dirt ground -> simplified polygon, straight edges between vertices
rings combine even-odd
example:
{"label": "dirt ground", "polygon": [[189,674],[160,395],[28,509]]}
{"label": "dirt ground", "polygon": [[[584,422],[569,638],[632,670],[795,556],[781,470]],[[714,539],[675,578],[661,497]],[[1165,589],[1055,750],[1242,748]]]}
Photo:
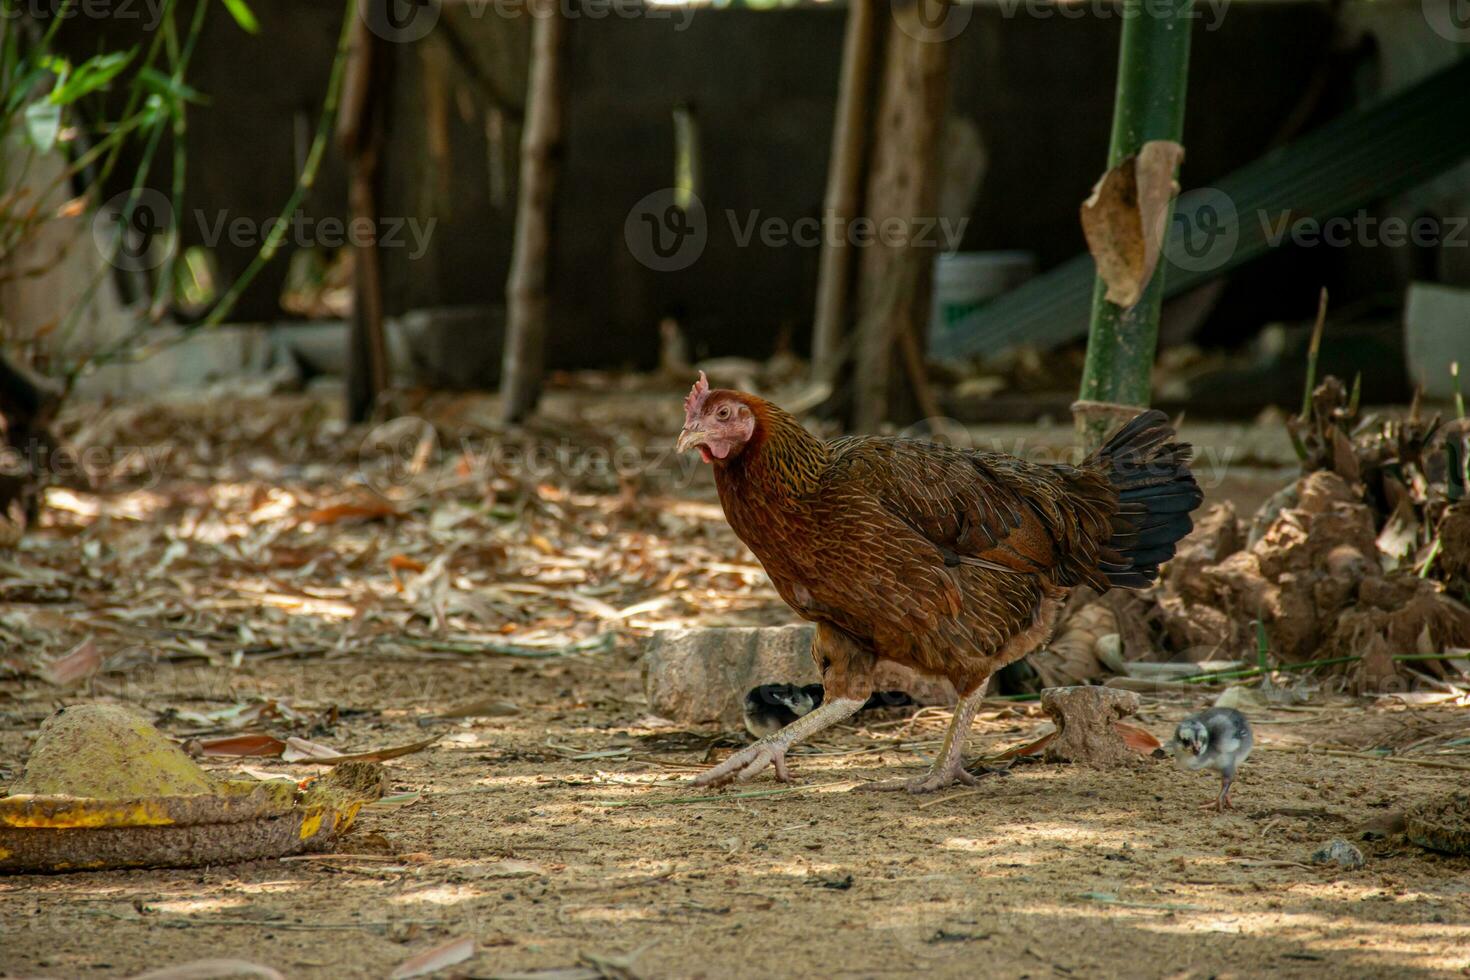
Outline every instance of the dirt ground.
{"label": "dirt ground", "polygon": [[[971,788],[918,798],[861,792],[863,782],[919,771],[948,719],[938,708],[865,714],[792,756],[795,787],[763,778],[727,791],[691,792],[686,778],[745,739],[743,733],[686,732],[648,715],[637,658],[648,632],[674,624],[784,622],[791,619],[720,518],[707,472],[688,479],[542,477],[441,449],[408,479],[435,484],[422,494],[401,494],[392,515],[368,512],[356,474],[377,472],[340,447],[360,437],[299,406],[251,411],[118,410],[74,423],[81,443],[175,447],[152,472],[118,461],[90,490],[54,490],[47,525],[0,561],[0,787],[18,777],[38,724],[58,706],[96,700],[133,704],[179,739],[239,729],[231,719],[262,704],[287,709],[253,727],[354,751],[445,734],[430,750],[388,762],[393,797],[367,808],[333,855],[197,869],[0,877],[0,976],[123,976],[204,957],[239,957],[297,977],[385,977],[410,956],[457,937],[474,937],[478,953],[444,975],[574,977],[939,976],[1470,976],[1470,859],[1436,856],[1396,836],[1362,839],[1375,818],[1466,784],[1466,745],[1415,765],[1413,748],[1470,737],[1470,709],[1329,697],[1253,715],[1259,747],[1237,783],[1235,812],[1200,811],[1218,783],[1154,759],[1117,773],[1029,762]],[[1046,724],[1033,705],[994,701],[973,726],[969,751],[984,755],[1034,738]],[[1251,506],[1281,482],[1279,448],[1247,452],[1206,491]],[[40,666],[89,638],[102,649],[101,667],[70,688],[48,683]],[[1212,695],[1146,697],[1142,723],[1160,737]],[[1309,854],[1335,837],[1355,842],[1367,859],[1357,871],[1309,864]],[[607,411],[564,410],[556,436],[587,446],[586,425],[612,425]],[[261,759],[208,761],[211,768],[309,774],[315,767]],[[651,445],[677,418],[634,419],[621,424]],[[434,722],[428,716],[493,699],[496,715]],[[1184,435],[1239,446],[1244,435],[1201,427]],[[518,655],[559,645],[588,648],[559,657]],[[504,637],[512,654],[490,654],[486,637]]]}

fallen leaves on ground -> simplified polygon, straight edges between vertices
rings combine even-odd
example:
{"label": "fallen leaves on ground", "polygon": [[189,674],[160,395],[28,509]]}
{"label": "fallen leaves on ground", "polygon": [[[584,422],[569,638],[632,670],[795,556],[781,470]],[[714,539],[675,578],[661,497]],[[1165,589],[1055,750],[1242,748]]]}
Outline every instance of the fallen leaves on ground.
{"label": "fallen leaves on ground", "polygon": [[460,937],[437,946],[409,958],[389,974],[390,980],[405,980],[426,975],[469,960],[475,955],[475,943],[473,937]]}

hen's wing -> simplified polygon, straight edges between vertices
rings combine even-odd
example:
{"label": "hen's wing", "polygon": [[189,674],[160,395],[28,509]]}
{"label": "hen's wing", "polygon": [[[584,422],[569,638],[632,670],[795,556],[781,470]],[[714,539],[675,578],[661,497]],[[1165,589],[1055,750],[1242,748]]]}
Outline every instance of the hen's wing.
{"label": "hen's wing", "polygon": [[1100,475],[1071,467],[1034,464],[1009,456],[955,450],[902,440],[857,437],[833,443],[833,457],[812,500],[818,533],[805,548],[803,584],[810,594],[809,612],[887,650],[909,649],[919,661],[937,665],[956,651],[993,652],[1031,622],[1047,584],[1067,586],[1085,582],[1107,588],[1098,564],[1109,536],[1117,497]]}
{"label": "hen's wing", "polygon": [[947,448],[901,439],[852,438],[835,442],[830,480],[867,488],[884,510],[927,541],[943,564],[976,566],[998,572],[1037,575],[1064,587],[1086,582],[1106,590],[1098,564],[1117,557],[1105,551],[1117,505],[1116,493],[1101,474],[1068,466],[1032,463],[1013,456]]}

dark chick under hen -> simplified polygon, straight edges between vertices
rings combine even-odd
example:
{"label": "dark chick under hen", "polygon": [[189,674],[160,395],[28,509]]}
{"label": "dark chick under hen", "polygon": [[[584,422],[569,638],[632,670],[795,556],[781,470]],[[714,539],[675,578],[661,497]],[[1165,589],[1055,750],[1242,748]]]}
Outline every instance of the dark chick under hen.
{"label": "dark chick under hen", "polygon": [[1139,588],[1149,585],[1191,525],[1203,495],[1189,469],[1190,447],[1177,441],[1165,415],[1147,410],[1118,430],[1079,466],[1033,463],[1013,456],[939,446],[900,438],[850,437],[826,443],[806,431],[793,416],[759,397],[735,390],[711,390],[702,372],[686,402],[679,450],[697,449],[713,468],[719,496],[730,527],[759,559],[782,598],[801,616],[818,624],[813,652],[826,694],[823,704],[695,778],[701,786],[749,778],[770,766],[786,780],[785,752],[792,744],[853,714],[868,701],[878,661],[889,660],[951,681],[961,698],[941,751],[927,775],[879,787],[924,792],[975,779],[962,766],[964,740],[991,673],[1044,645],[1063,601],[1074,586]]}

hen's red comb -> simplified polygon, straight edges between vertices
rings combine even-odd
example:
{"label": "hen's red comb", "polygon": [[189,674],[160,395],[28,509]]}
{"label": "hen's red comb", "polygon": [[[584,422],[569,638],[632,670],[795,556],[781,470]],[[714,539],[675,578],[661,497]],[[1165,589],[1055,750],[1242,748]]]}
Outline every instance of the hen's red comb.
{"label": "hen's red comb", "polygon": [[699,378],[692,388],[685,401],[686,416],[696,413],[700,408],[707,397],[710,390],[707,378],[704,372],[700,371]]}

